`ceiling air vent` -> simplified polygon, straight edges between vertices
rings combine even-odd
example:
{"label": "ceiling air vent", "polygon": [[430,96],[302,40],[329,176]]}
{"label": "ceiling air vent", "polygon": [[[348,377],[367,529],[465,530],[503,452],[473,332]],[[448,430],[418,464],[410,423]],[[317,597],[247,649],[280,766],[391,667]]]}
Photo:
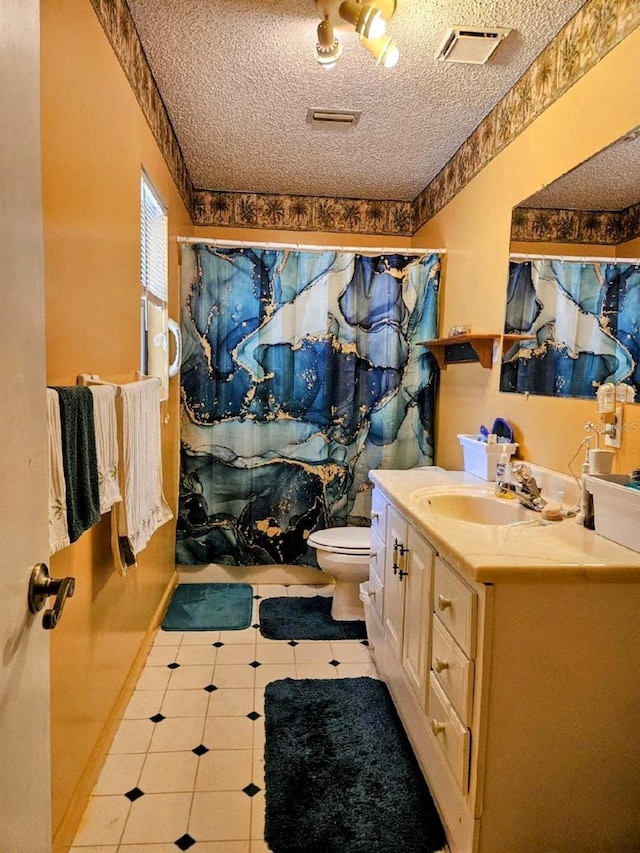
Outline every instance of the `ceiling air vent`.
{"label": "ceiling air vent", "polygon": [[307,111],[307,123],[315,127],[322,128],[330,128],[342,130],[357,126],[361,113],[359,111],[320,109],[315,109],[309,108]]}
{"label": "ceiling air vent", "polygon": [[436,55],[436,60],[474,64],[485,64],[502,41],[512,30],[505,28],[494,28],[490,29],[458,26],[454,26],[447,33]]}

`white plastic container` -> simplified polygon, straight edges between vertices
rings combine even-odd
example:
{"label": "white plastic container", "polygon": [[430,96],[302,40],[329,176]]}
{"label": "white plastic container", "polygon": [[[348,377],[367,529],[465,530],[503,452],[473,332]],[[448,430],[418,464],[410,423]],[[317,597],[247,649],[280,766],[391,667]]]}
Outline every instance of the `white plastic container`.
{"label": "white plastic container", "polygon": [[627,474],[589,474],[584,476],[588,491],[593,495],[595,522],[595,532],[604,537],[640,553],[640,526],[637,521],[640,517],[640,491],[623,486],[632,478]]}
{"label": "white plastic container", "polygon": [[464,470],[469,473],[490,482],[495,481],[497,464],[504,451],[510,458],[518,448],[518,443],[500,443],[490,444],[478,440],[472,435],[459,434],[458,438],[463,450]]}

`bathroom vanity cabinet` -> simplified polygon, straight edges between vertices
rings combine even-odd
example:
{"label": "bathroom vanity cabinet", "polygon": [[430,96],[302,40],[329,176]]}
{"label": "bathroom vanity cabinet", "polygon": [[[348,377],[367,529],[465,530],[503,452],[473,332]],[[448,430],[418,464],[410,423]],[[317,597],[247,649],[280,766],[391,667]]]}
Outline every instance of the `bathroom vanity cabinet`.
{"label": "bathroom vanity cabinet", "polygon": [[376,666],[389,688],[442,817],[452,853],[610,853],[640,850],[640,557],[567,520],[555,527],[473,531],[477,525],[446,523],[418,510],[398,484],[400,471],[374,473],[371,580],[372,602],[369,635]]}

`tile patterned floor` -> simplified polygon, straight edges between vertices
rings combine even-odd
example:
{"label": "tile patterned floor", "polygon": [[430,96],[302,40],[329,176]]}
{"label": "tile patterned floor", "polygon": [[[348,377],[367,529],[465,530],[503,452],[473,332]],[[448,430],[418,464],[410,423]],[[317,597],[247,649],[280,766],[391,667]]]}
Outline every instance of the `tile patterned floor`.
{"label": "tile patterned floor", "polygon": [[254,585],[253,626],[245,630],[216,632],[158,632],[144,668],[118,730],[70,853],[175,853],[188,850],[194,853],[268,853],[264,837],[264,686],[277,678],[335,678],[377,674],[366,645],[358,641],[303,641],[296,643],[264,639],[258,629],[258,609],[261,598],[286,595],[331,595],[331,586]]}

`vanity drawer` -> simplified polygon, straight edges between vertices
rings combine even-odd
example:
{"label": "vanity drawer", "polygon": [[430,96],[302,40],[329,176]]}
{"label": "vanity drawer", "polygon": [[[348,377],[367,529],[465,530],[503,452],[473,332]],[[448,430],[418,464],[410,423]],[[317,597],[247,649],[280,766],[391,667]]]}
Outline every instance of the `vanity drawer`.
{"label": "vanity drawer", "polygon": [[439,684],[465,724],[469,725],[471,721],[473,693],[474,664],[463,652],[449,633],[443,626],[438,617],[433,618],[431,668]]}
{"label": "vanity drawer", "polygon": [[468,657],[473,657],[475,652],[477,605],[477,595],[451,568],[438,557],[436,557],[435,566],[434,597],[434,612]]}
{"label": "vanity drawer", "polygon": [[[372,493],[371,516],[371,529],[384,543],[385,537],[386,513],[387,502],[378,490],[374,488]],[[379,574],[380,578],[384,574]]]}
{"label": "vanity drawer", "polygon": [[463,795],[468,792],[469,776],[470,732],[463,724],[448,701],[437,681],[432,671],[430,676],[428,706],[429,724],[438,746],[445,758]]}

